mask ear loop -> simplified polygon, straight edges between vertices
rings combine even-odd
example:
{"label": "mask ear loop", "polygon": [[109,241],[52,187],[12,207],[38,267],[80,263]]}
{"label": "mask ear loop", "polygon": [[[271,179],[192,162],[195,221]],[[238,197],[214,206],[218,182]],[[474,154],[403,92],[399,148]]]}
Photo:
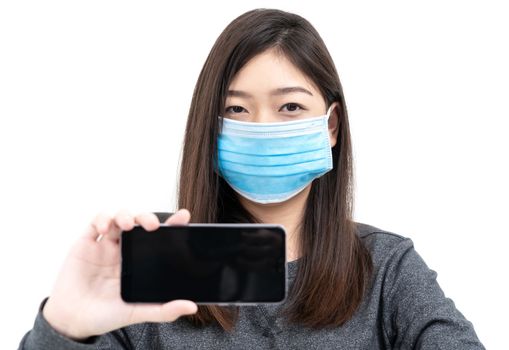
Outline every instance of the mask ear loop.
{"label": "mask ear loop", "polygon": [[330,117],[331,111],[334,110],[335,106],[334,105],[334,101],[333,103],[328,109],[326,116],[327,118],[326,117],[327,121],[328,121]]}

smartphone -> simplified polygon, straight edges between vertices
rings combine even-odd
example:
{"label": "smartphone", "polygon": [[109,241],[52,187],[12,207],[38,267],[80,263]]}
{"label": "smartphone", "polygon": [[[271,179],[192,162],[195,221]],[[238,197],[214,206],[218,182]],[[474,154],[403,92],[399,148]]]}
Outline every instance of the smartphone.
{"label": "smartphone", "polygon": [[287,294],[286,274],[286,233],[281,225],[253,224],[190,224],[188,225],[161,225],[157,230],[148,232],[138,225],[131,230],[121,232],[121,298],[127,302],[139,302],[162,303],[177,299],[191,300],[199,304],[234,305],[248,305],[284,302]]}

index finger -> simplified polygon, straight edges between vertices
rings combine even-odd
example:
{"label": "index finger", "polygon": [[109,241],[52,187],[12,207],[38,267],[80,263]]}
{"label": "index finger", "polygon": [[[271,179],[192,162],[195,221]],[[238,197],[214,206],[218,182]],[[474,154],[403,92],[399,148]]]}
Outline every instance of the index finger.
{"label": "index finger", "polygon": [[87,227],[83,236],[85,239],[89,239],[98,242],[105,236],[118,236],[119,229],[113,221],[112,217],[105,213],[100,213],[96,215],[93,221],[89,223]]}

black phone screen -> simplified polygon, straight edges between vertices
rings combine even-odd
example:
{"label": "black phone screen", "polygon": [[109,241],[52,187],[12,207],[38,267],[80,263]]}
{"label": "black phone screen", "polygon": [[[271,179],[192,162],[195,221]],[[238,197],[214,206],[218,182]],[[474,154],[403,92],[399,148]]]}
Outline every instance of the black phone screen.
{"label": "black phone screen", "polygon": [[281,226],[256,224],[192,224],[184,226],[173,226],[162,225],[155,231],[147,232],[140,226],[135,226],[132,230],[121,233],[121,296],[125,302],[165,302],[177,299],[185,299],[206,304],[278,303],[286,298],[286,264],[285,231]]}

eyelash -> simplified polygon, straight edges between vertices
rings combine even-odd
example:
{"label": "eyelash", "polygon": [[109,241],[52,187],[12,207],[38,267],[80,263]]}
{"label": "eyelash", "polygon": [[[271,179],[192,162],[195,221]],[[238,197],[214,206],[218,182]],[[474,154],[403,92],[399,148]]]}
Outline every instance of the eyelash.
{"label": "eyelash", "polygon": [[[289,103],[287,103],[282,106],[281,107],[279,111],[280,111],[285,107],[289,108],[287,107],[290,105],[297,107],[298,109],[294,111],[286,111],[291,113],[294,112],[301,110],[305,110],[300,104],[291,102]],[[241,113],[243,112],[238,112],[234,113],[232,109],[238,107],[242,108],[245,112],[246,111],[243,107],[236,105],[233,106],[230,106],[225,109],[226,113],[233,113],[238,114],[236,113]]]}
{"label": "eyelash", "polygon": [[282,106],[280,110],[284,108],[285,106],[288,107],[290,105],[296,106],[298,109],[294,111],[287,111],[291,113],[291,112],[295,112],[300,110],[304,110],[304,109],[300,104],[291,102],[292,103],[287,103]]}
{"label": "eyelash", "polygon": [[[230,106],[225,109],[225,112],[228,113],[233,113],[238,114],[234,112],[233,111],[233,110],[232,109],[237,107],[237,108],[239,107],[243,109],[245,112],[245,108],[242,107],[237,105],[233,105],[235,106]],[[237,112],[240,113],[242,112]],[[232,111],[230,111],[231,109]]]}

